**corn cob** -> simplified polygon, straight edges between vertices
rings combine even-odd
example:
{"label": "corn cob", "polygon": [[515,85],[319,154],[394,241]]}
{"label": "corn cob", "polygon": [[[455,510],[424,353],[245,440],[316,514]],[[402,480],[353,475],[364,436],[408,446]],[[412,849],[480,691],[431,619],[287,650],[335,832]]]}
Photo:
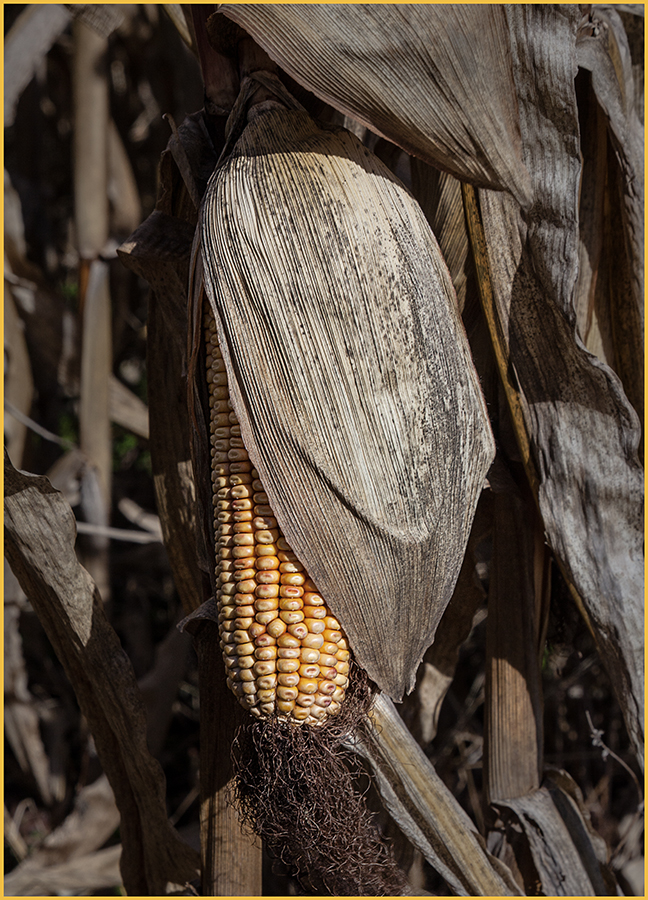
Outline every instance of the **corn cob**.
{"label": "corn cob", "polygon": [[299,724],[317,725],[339,711],[348,684],[349,656],[348,642],[339,624],[280,531],[257,471],[253,468],[241,437],[241,429],[230,402],[225,368],[212,312],[206,304],[203,321],[206,349],[206,375],[209,389],[212,490],[216,544],[216,569],[220,640],[229,686],[242,705],[261,720],[273,716]]}

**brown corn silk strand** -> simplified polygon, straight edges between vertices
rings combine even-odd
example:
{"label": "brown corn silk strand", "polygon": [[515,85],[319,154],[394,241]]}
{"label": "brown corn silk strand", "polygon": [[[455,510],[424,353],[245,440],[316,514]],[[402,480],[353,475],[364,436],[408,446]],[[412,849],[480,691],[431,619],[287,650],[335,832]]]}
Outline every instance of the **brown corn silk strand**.
{"label": "brown corn silk strand", "polygon": [[373,697],[372,688],[365,672],[352,662],[352,678],[344,705],[336,716],[328,718],[321,728],[295,728],[288,722],[273,718],[240,730],[233,748],[233,762],[236,777],[234,799],[244,823],[262,837],[270,853],[290,868],[308,893],[330,893],[337,896],[402,896],[406,883],[405,875],[396,863],[390,845],[383,841],[361,794],[356,789],[355,780],[361,771],[343,745],[361,721],[365,721]]}
{"label": "brown corn silk strand", "polygon": [[203,321],[206,351],[206,372],[210,401],[210,432],[219,619],[219,631],[229,687],[244,707],[260,720],[273,716],[297,724],[317,725],[339,711],[347,689],[350,655],[347,640],[340,626],[282,534],[261,483],[245,449],[238,421],[230,402],[226,371],[219,345],[213,313],[205,303]]}

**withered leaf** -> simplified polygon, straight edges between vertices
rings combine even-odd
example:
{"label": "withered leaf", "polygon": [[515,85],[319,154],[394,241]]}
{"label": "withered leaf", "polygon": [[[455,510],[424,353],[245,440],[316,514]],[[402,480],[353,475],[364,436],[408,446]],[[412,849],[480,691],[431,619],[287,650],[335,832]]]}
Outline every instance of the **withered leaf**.
{"label": "withered leaf", "polygon": [[516,96],[512,78],[510,47],[502,5],[415,4],[224,4],[218,8],[245,29],[291,77],[341,112],[352,117],[424,161],[481,186],[509,190],[524,206],[531,201],[530,179],[521,158]]}
{"label": "withered leaf", "polygon": [[640,425],[615,373],[585,351],[575,336],[576,319],[573,300],[578,261],[578,199],[580,172],[579,137],[575,90],[577,8],[524,5],[507,8],[515,54],[514,71],[520,97],[520,116],[525,159],[534,179],[536,202],[530,211],[522,211],[509,196],[491,191],[479,191],[495,301],[495,328],[506,348],[505,380],[518,396],[524,424],[516,423],[521,440],[528,436],[538,483],[538,500],[550,545],[587,618],[613,682],[639,756],[643,747],[643,475],[637,456]]}
{"label": "withered leaf", "polygon": [[75,529],[73,513],[62,495],[45,478],[16,471],[5,454],[5,507],[6,555],[13,570],[41,622],[73,686],[96,743],[98,756],[111,784],[120,811],[123,846],[121,869],[125,885],[130,894],[165,894],[167,883],[183,883],[194,878],[198,865],[197,854],[181,840],[168,821],[164,800],[164,776],[160,766],[147,749],[144,707],[132,667],[105,614],[101,597],[86,570],[79,564],[74,551]]}

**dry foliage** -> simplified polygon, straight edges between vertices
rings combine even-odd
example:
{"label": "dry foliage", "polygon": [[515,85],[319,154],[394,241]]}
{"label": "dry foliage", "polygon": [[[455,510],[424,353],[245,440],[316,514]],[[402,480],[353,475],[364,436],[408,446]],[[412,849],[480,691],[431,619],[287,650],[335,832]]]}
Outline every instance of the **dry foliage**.
{"label": "dry foliage", "polygon": [[[641,425],[643,414],[643,19],[634,7],[518,6],[316,6],[223,4],[206,25],[212,6],[5,6],[5,551],[6,894],[288,894],[299,890],[293,870],[271,860],[241,827],[231,800],[231,747],[244,715],[225,687],[213,618],[203,603],[212,594],[208,464],[189,439],[200,413],[200,389],[187,405],[193,308],[205,283],[224,336],[236,410],[283,527],[330,595],[378,689],[370,719],[355,725],[343,740],[379,829],[389,839],[407,893],[591,895],[642,892],[642,799],[638,776],[643,744],[643,601]],[[355,357],[364,419],[345,432],[332,427],[351,386],[324,366],[304,380],[302,358],[279,328],[248,357],[242,335],[269,334],[270,321],[237,303],[252,266],[234,228],[223,245],[213,223],[235,219],[257,185],[259,208],[271,190],[276,217],[265,238],[267,280],[262,297],[290,333],[285,284],[271,275],[283,254],[283,278],[309,271],[308,329],[322,349],[331,338],[326,317],[345,315],[327,296],[329,282],[353,276],[362,287],[364,258],[341,240],[331,266],[332,227],[344,218],[317,205],[306,159],[265,168],[258,148],[294,143],[296,122],[330,159],[327,186],[343,208],[351,161],[362,159],[367,182],[351,196],[356,206],[386,204],[373,232],[394,230],[395,209],[426,236],[416,247],[420,280],[437,280],[436,306],[421,313],[422,295],[362,292],[362,333],[398,348],[393,373],[416,382],[419,401],[437,369],[447,366],[446,386],[463,383],[465,419],[457,423],[440,379],[430,395],[443,470],[391,527],[385,511],[396,507],[381,469],[386,443],[376,439],[369,476],[363,466],[366,433],[380,433],[370,388],[385,374],[342,326],[333,343]],[[403,477],[422,468],[429,447],[413,410],[399,425]],[[314,527],[290,497],[294,470],[329,516]],[[348,584],[330,568],[341,534],[357,549]],[[303,439],[281,442],[265,423],[293,417],[294,396]],[[270,363],[285,387],[259,400]],[[392,572],[368,586],[381,552],[393,560]],[[310,885],[334,882],[311,855]],[[384,633],[406,598],[408,614],[388,641]],[[424,339],[413,343],[405,326],[419,315]],[[202,250],[211,254],[203,268],[195,236],[202,209]],[[391,254],[373,267],[389,284]],[[416,673],[415,690],[397,707],[397,701]],[[294,863],[275,837],[274,856]],[[314,402],[328,385],[329,404]]]}

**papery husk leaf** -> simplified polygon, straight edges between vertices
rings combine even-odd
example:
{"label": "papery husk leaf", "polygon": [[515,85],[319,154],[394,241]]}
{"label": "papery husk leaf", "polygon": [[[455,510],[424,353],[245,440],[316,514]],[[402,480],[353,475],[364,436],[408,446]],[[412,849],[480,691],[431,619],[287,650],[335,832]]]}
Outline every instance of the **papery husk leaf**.
{"label": "papery husk leaf", "polygon": [[497,802],[496,806],[502,810],[509,810],[515,817],[517,829],[521,829],[527,840],[542,893],[548,896],[591,896],[607,892],[600,876],[597,880],[604,890],[596,890],[573,842],[569,831],[553,804],[548,790],[544,786],[533,792],[515,799]]}
{"label": "papery husk leaf", "polygon": [[508,867],[488,852],[481,837],[469,817],[440,778],[427,757],[411,735],[394,705],[383,693],[376,696],[367,724],[356,730],[349,744],[371,767],[383,804],[405,835],[456,894],[472,896],[508,896],[521,894]]}
{"label": "papery husk leaf", "polygon": [[641,757],[643,741],[643,642],[642,473],[637,456],[640,425],[615,373],[585,351],[575,336],[574,290],[578,257],[578,193],[580,173],[579,138],[574,86],[576,31],[580,14],[578,8],[525,5],[507,8],[515,54],[513,71],[519,84],[521,125],[527,166],[534,176],[537,201],[529,213],[522,212],[508,195],[479,191],[494,299],[494,339],[504,353],[502,375],[509,397],[513,397],[513,416],[521,446],[531,446],[526,463],[535,490],[550,545],[593,632],[616,691],[637,752]]}
{"label": "papery husk leaf", "polygon": [[218,9],[242,26],[290,76],[339,111],[349,115],[413,155],[476,185],[508,190],[524,205],[531,201],[530,178],[521,160],[517,104],[511,73],[509,41],[503,11],[500,5],[240,4],[223,4]]}
{"label": "papery husk leaf", "polygon": [[427,218],[434,233],[449,271],[457,297],[459,310],[462,314],[466,303],[467,285],[474,291],[474,271],[469,251],[469,240],[465,218],[461,186],[457,179],[412,157],[411,162],[412,184],[412,192]]}
{"label": "papery husk leaf", "polygon": [[250,123],[230,158],[209,182],[202,213],[202,245],[206,288],[215,315],[232,398],[246,448],[261,477],[281,529],[348,634],[355,656],[374,681],[396,699],[412,688],[417,667],[451,595],[461,565],[477,500],[494,450],[486,412],[448,275],[434,238],[417,204],[389,170],[352,135],[340,128],[319,129],[304,112],[275,109]]}
{"label": "papery husk leaf", "polygon": [[475,569],[476,563],[475,550],[489,536],[492,529],[493,507],[493,493],[484,489],[478,503],[466,552],[452,598],[442,617],[433,642],[426,652],[418,672],[416,690],[409,695],[399,707],[399,713],[413,736],[425,748],[436,736],[439,717],[444,700],[452,684],[459,659],[461,646],[469,636],[478,610],[486,601],[486,594],[477,577]]}
{"label": "papery husk leaf", "polygon": [[629,45],[619,14],[612,7],[600,7],[595,10],[591,29],[583,29],[577,44],[577,59],[580,67],[590,72],[593,92],[606,120],[609,148],[607,154],[606,211],[605,253],[609,260],[606,281],[603,286],[609,307],[608,333],[603,335],[613,346],[613,360],[608,360],[621,379],[626,393],[643,423],[644,395],[644,365],[643,342],[644,320],[644,195],[643,172],[643,128],[635,109],[635,93]]}

